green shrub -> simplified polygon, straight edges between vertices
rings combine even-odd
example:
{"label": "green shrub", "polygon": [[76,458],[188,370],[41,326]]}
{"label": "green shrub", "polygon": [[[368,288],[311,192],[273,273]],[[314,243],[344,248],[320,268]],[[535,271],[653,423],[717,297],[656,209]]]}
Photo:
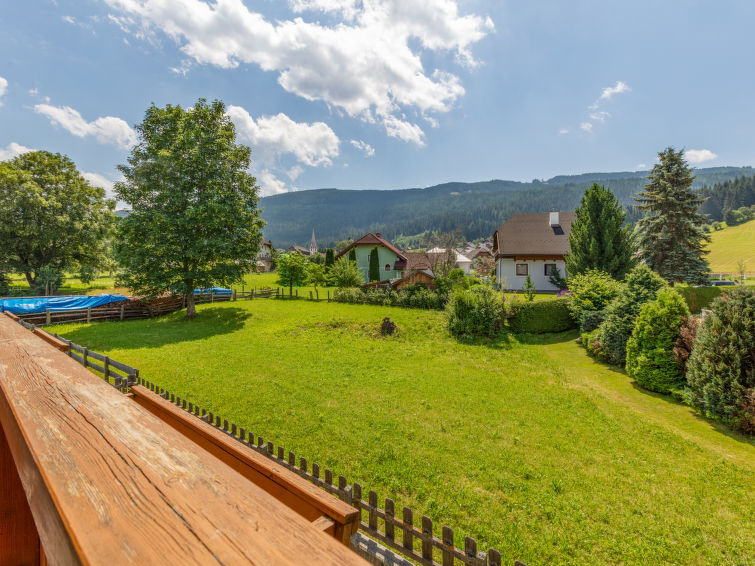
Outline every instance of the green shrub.
{"label": "green shrub", "polygon": [[635,379],[640,386],[646,389],[662,393],[669,393],[675,389],[679,389],[683,381],[681,367],[674,354],[673,347],[685,317],[689,316],[689,310],[681,295],[670,287],[660,289],[655,300],[646,303],[642,308],[636,320],[632,334],[627,343],[626,352],[626,370],[629,376]]}
{"label": "green shrub", "polygon": [[569,311],[569,299],[565,297],[535,302],[526,301],[512,301],[509,306],[507,315],[510,329],[517,333],[546,333],[559,332],[577,327]]}
{"label": "green shrub", "polygon": [[658,291],[666,286],[665,281],[645,265],[639,265],[631,270],[627,276],[623,287],[617,296],[606,309],[606,317],[599,327],[594,338],[600,344],[599,353],[595,355],[600,359],[616,365],[624,366],[626,362],[626,344],[633,331],[635,320],[644,304],[655,299]]}
{"label": "green shrub", "polygon": [[596,358],[601,358],[602,348],[599,341],[596,338],[597,330],[592,330],[594,331],[581,333],[580,340],[582,346],[587,350],[588,354]]}
{"label": "green shrub", "polygon": [[755,288],[740,287],[720,296],[711,305],[712,314],[705,318],[698,332],[695,344],[687,364],[688,400],[694,407],[732,427],[755,435]]}
{"label": "green shrub", "polygon": [[677,289],[683,297],[692,313],[700,313],[703,308],[708,308],[712,301],[725,290],[721,287],[679,287]]}
{"label": "green shrub", "polygon": [[[622,284],[605,272],[592,269],[580,274],[570,277],[568,281],[568,288],[571,293],[569,300],[569,307],[575,321],[584,327],[583,314],[588,311],[601,311],[606,308],[622,289]],[[584,329],[587,331],[592,329]]]}
{"label": "green shrub", "polygon": [[504,321],[504,302],[501,294],[486,286],[476,286],[469,290],[457,289],[452,296],[447,309],[447,326],[450,332],[455,335],[482,336],[492,337],[499,331]]}
{"label": "green shrub", "polygon": [[606,310],[586,310],[582,312],[580,326],[580,332],[582,333],[591,332],[599,327],[599,326],[605,319],[607,315]]}

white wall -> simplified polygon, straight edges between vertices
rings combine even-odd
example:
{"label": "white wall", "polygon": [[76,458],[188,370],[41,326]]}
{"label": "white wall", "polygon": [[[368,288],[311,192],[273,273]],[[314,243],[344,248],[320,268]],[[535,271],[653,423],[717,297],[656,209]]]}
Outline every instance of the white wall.
{"label": "white wall", "polygon": [[500,284],[502,288],[518,290],[522,290],[526,281],[526,276],[516,276],[516,264],[526,263],[528,266],[528,272],[536,290],[549,290],[556,291],[559,289],[551,283],[548,276],[544,274],[546,263],[551,264],[555,263],[563,278],[565,275],[565,262],[562,260],[536,260],[516,261],[512,259],[502,258],[497,261],[496,268],[496,281]]}

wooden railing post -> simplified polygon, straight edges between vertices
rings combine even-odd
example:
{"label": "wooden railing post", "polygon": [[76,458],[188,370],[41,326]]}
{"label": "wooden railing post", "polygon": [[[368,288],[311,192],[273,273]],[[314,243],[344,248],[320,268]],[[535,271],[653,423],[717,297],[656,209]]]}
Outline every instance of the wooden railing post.
{"label": "wooden railing post", "polygon": [[49,308],[47,308],[45,312],[46,312],[46,324],[49,325],[51,324],[51,313]]}
{"label": "wooden railing post", "polygon": [[3,564],[40,564],[40,540],[17,468],[2,426],[0,426],[0,556]]}

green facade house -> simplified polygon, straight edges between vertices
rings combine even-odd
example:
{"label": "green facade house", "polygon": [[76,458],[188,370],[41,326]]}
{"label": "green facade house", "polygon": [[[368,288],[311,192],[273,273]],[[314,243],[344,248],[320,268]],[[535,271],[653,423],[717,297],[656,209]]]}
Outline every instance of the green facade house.
{"label": "green facade house", "polygon": [[407,258],[405,254],[382,237],[380,233],[368,233],[357,240],[336,256],[336,260],[348,256],[351,250],[355,250],[358,266],[363,275],[365,283],[369,282],[368,278],[370,258],[373,249],[377,248],[379,260],[381,281],[400,278],[406,266]]}

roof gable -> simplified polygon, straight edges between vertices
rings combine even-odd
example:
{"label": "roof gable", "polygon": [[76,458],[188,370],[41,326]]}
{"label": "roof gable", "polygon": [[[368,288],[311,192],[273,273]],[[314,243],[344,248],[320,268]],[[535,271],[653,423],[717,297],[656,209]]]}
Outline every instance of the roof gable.
{"label": "roof gable", "polygon": [[407,256],[392,244],[377,234],[371,233],[367,233],[359,239],[355,241],[349,246],[337,255],[336,259],[345,256],[353,248],[359,246],[382,246],[388,249],[397,255],[401,259],[406,260]]}

